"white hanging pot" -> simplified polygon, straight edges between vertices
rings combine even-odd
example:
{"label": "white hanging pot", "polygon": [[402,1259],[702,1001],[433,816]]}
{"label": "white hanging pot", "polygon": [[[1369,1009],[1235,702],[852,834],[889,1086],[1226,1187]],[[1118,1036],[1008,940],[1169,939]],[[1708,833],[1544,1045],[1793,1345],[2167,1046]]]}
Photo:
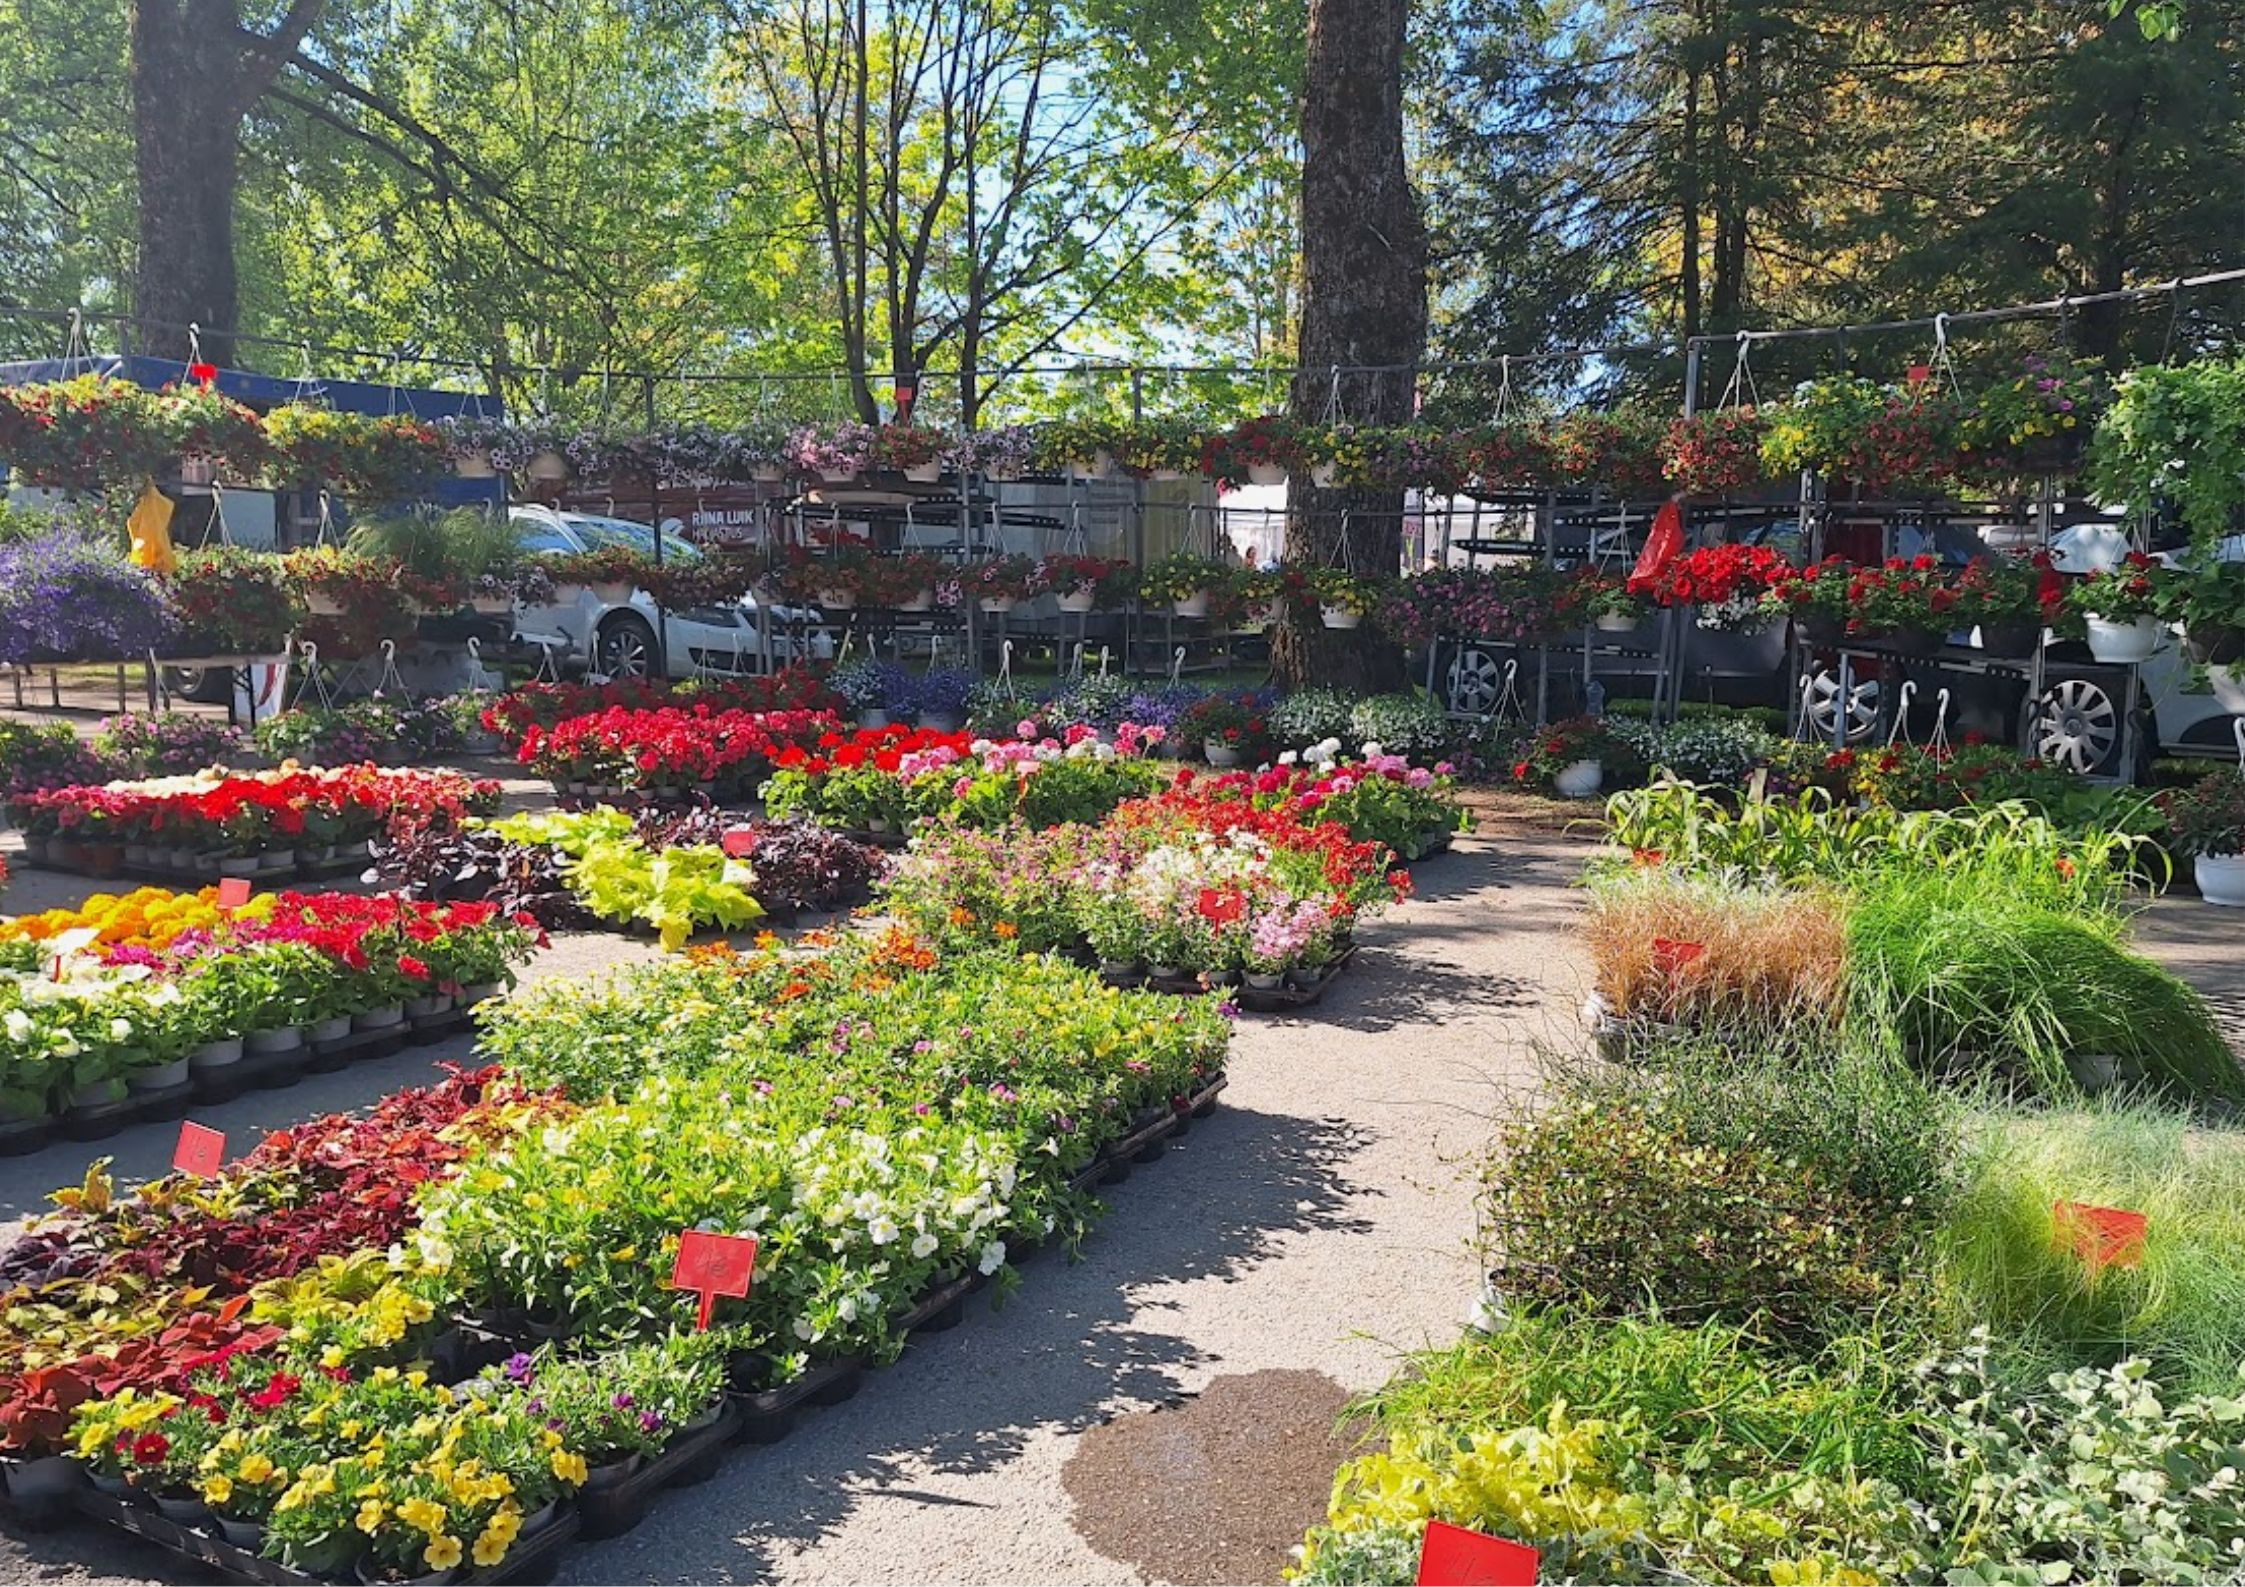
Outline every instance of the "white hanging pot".
{"label": "white hanging pot", "polygon": [[833,610],[850,610],[856,606],[856,594],[852,591],[841,589],[824,589],[818,593],[818,605]]}
{"label": "white hanging pot", "polygon": [[1173,602],[1172,609],[1175,616],[1182,618],[1198,618],[1207,616],[1209,608],[1209,594],[1204,588]]}
{"label": "white hanging pot", "polygon": [[1268,603],[1263,612],[1262,621],[1267,625],[1276,625],[1283,621],[1285,614],[1285,603],[1283,599],[1274,597]]}
{"label": "white hanging pot", "polygon": [[1000,615],[1012,612],[1017,604],[1016,598],[1009,596],[986,596],[979,599],[980,610],[985,614]]}
{"label": "white hanging pot", "polygon": [[1570,764],[1562,769],[1554,779],[1554,789],[1562,798],[1583,799],[1597,795],[1602,785],[1602,765],[1598,760],[1585,759]]}
{"label": "white hanging pot", "polygon": [[2087,614],[2085,618],[2088,645],[2092,655],[2099,662],[2119,664],[2138,663],[2149,659],[2157,647],[2160,627],[2155,619],[2149,616],[2122,622],[2110,622],[2095,614]]}
{"label": "white hanging pot", "polygon": [[585,585],[575,582],[556,582],[553,587],[553,600],[556,605],[567,605],[576,603],[584,593]]}
{"label": "white hanging pot", "polygon": [[526,467],[527,476],[536,482],[554,483],[566,480],[569,474],[568,464],[562,453],[551,449],[539,451],[531,457]]}
{"label": "white hanging pot", "polygon": [[859,471],[851,468],[833,468],[821,467],[818,471],[820,477],[823,482],[830,485],[840,485],[852,483],[859,477]]}
{"label": "white hanging pot", "polygon": [[1247,469],[1249,483],[1254,486],[1267,488],[1283,486],[1287,480],[1287,471],[1282,466],[1271,463],[1251,463]]}
{"label": "white hanging pot", "polygon": [[911,597],[899,603],[897,610],[904,612],[924,612],[932,609],[934,602],[934,592],[929,589],[922,589]]}
{"label": "white hanging pot", "polygon": [[1595,619],[1595,626],[1598,631],[1609,633],[1624,633],[1634,631],[1640,624],[1640,619],[1633,615],[1610,613],[1601,613]]}
{"label": "white hanging pot", "polygon": [[603,581],[594,583],[589,586],[596,600],[605,605],[621,605],[630,601],[635,585],[625,581]]}
{"label": "white hanging pot", "polygon": [[513,609],[513,598],[506,595],[479,595],[471,598],[471,607],[475,612],[485,615],[505,615]]}
{"label": "white hanging pot", "polygon": [[1333,487],[1337,481],[1337,464],[1330,462],[1320,462],[1313,465],[1311,472],[1311,483],[1317,488],[1324,489]]}
{"label": "white hanging pot", "polygon": [[1362,614],[1350,608],[1332,605],[1321,605],[1321,615],[1324,626],[1331,629],[1350,630],[1357,628],[1361,622]]}
{"label": "white hanging pot", "polygon": [[1235,768],[1240,764],[1240,751],[1211,736],[1203,742],[1203,755],[1211,767],[1222,769]]}
{"label": "white hanging pot", "polygon": [[940,462],[929,462],[924,464],[915,465],[902,470],[904,477],[909,482],[930,484],[939,482],[943,468]]}
{"label": "white hanging pot", "polygon": [[477,450],[457,455],[454,460],[454,468],[457,478],[482,480],[494,478],[496,473],[490,454],[487,450]]}
{"label": "white hanging pot", "polygon": [[1977,532],[1984,545],[1991,550],[2005,551],[2029,549],[2040,545],[2042,537],[2039,530],[2029,525],[2007,524],[1990,524],[1981,527]]}
{"label": "white hanging pot", "polygon": [[314,617],[342,617],[345,609],[342,603],[331,596],[322,593],[308,592],[305,598],[307,612]]}
{"label": "white hanging pot", "polygon": [[2245,662],[2208,668],[2208,678],[2215,700],[2226,711],[2234,715],[2245,715]]}
{"label": "white hanging pot", "polygon": [[216,460],[207,455],[192,454],[181,457],[179,471],[179,480],[182,485],[196,487],[208,487],[216,481]]}
{"label": "white hanging pot", "polygon": [[2204,902],[2224,907],[2245,907],[2245,854],[2207,855],[2196,856],[2194,863],[2194,879]]}
{"label": "white hanging pot", "polygon": [[1077,614],[1090,613],[1094,608],[1094,594],[1088,590],[1074,593],[1059,595],[1058,602],[1060,611],[1064,613]]}
{"label": "white hanging pot", "polygon": [[1183,476],[1179,469],[1164,467],[1157,467],[1151,471],[1150,478],[1152,482],[1161,483],[1174,482],[1180,480]]}

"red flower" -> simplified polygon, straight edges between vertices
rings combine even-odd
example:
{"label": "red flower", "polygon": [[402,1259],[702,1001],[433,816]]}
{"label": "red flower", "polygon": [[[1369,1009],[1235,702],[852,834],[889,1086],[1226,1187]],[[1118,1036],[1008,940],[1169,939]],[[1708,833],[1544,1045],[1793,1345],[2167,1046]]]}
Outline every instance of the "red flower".
{"label": "red flower", "polygon": [[283,1372],[275,1372],[269,1379],[266,1386],[248,1397],[248,1402],[253,1408],[263,1411],[279,1408],[301,1385],[300,1377]]}
{"label": "red flower", "polygon": [[163,1434],[151,1431],[141,1435],[132,1445],[131,1456],[135,1463],[144,1466],[153,1466],[161,1463],[169,1453],[169,1441]]}
{"label": "red flower", "polygon": [[431,972],[429,966],[423,961],[410,955],[400,955],[397,961],[399,972],[413,979],[420,980],[429,979]]}

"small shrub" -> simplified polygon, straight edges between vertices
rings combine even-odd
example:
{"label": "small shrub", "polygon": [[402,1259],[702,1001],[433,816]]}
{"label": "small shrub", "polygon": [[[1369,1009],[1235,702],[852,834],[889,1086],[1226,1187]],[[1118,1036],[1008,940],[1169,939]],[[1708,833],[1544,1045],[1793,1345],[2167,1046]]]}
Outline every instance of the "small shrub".
{"label": "small shrub", "polygon": [[1352,736],[1351,716],[1355,702],[1347,695],[1334,689],[1308,688],[1289,695],[1273,704],[1268,718],[1273,739],[1286,748],[1302,749],[1331,738],[1346,742]]}
{"label": "small shrub", "polygon": [[1445,753],[1454,737],[1451,723],[1439,703],[1419,695],[1382,695],[1357,702],[1349,713],[1347,733],[1341,735],[1351,749],[1377,743],[1385,753],[1403,755],[1418,761],[1432,761]]}

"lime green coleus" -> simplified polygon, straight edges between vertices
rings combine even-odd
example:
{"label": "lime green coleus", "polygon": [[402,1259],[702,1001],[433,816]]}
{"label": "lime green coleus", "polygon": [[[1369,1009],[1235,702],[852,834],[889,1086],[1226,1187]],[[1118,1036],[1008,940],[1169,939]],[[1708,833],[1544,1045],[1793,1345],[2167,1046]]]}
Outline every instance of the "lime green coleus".
{"label": "lime green coleus", "polygon": [[654,853],[639,839],[629,815],[605,806],[588,811],[528,814],[488,823],[488,828],[510,843],[552,846],[568,858],[567,881],[575,897],[599,919],[618,922],[640,921],[655,928],[666,950],[681,947],[696,931],[714,926],[737,931],[766,913],[753,895],[756,875],[748,863],[707,845],[680,846]]}

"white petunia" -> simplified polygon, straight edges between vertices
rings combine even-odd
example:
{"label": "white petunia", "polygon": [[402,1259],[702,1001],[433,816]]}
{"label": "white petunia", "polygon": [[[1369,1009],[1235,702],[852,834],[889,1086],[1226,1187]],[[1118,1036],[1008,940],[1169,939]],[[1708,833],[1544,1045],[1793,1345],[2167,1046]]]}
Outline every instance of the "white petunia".
{"label": "white petunia", "polygon": [[934,1253],[940,1243],[932,1234],[922,1233],[914,1238],[910,1247],[912,1256],[916,1259],[923,1260]]}
{"label": "white petunia", "polygon": [[1006,1261],[1006,1247],[1003,1241],[992,1241],[983,1247],[978,1264],[979,1271],[986,1276],[993,1273]]}
{"label": "white petunia", "polygon": [[900,1231],[898,1225],[890,1218],[884,1215],[873,1219],[868,1227],[868,1235],[876,1246],[890,1244],[899,1238]]}

